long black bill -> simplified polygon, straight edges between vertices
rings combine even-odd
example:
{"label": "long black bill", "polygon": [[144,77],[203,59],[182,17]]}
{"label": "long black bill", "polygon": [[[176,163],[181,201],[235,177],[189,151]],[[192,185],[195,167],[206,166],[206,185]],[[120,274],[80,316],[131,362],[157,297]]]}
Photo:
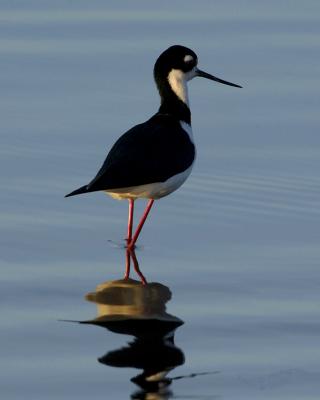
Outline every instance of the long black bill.
{"label": "long black bill", "polygon": [[197,69],[196,74],[197,76],[205,78],[218,82],[222,84],[228,85],[233,87],[242,88],[242,86],[226,81],[218,78],[201,70]]}

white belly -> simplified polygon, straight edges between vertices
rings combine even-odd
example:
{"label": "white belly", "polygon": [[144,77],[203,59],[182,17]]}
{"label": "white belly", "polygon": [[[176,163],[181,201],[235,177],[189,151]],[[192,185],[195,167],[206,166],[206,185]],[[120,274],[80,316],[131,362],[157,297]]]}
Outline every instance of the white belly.
{"label": "white belly", "polygon": [[183,172],[176,175],[163,182],[152,183],[144,185],[123,188],[115,189],[105,192],[115,199],[134,199],[139,198],[158,199],[162,197],[166,196],[179,188],[183,184],[190,174],[193,166],[193,163],[188,169]]}

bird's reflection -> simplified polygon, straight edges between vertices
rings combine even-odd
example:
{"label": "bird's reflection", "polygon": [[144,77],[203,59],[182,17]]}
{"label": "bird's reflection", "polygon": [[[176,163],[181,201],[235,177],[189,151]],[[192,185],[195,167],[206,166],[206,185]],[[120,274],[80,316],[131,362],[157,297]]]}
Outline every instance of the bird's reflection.
{"label": "bird's reflection", "polygon": [[[167,377],[168,373],[176,367],[184,363],[184,354],[174,343],[175,330],[183,324],[182,320],[166,312],[166,304],[171,298],[171,293],[168,287],[160,283],[151,283],[141,282],[128,278],[120,280],[107,281],[98,285],[95,291],[85,295],[88,301],[96,303],[97,307],[97,316],[93,319],[82,323],[101,326],[115,333],[132,335],[134,338],[127,346],[108,352],[97,360],[101,363],[109,366],[135,368],[142,370],[142,372],[130,380],[139,386],[140,390],[132,395],[131,399],[167,399],[172,396],[169,387],[173,379]],[[135,266],[137,261],[135,255],[132,250],[128,255],[134,257],[133,261]]]}

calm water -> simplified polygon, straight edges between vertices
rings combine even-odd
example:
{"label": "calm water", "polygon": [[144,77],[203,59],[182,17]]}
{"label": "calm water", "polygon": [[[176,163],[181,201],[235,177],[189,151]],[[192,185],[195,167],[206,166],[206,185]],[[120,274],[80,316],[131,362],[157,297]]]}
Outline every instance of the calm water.
{"label": "calm water", "polygon": [[[320,294],[320,175],[319,119],[320,5],[318,1],[169,2],[129,1],[0,1],[1,205],[1,339],[0,377],[1,399],[167,399],[173,397],[183,399],[318,399],[320,394],[319,306]],[[198,149],[198,160],[191,178],[176,194],[157,202],[140,239],[143,248],[136,252],[142,269],[151,284],[144,290],[134,281],[126,286],[119,282],[125,269],[125,252],[107,241],[121,242],[126,230],[127,205],[98,193],[65,200],[62,195],[87,182],[94,175],[115,139],[133,124],[146,120],[159,106],[152,78],[153,62],[163,49],[178,42],[196,50],[200,68],[245,87],[239,90],[196,78],[190,85],[193,127]],[[168,373],[160,391],[151,380]],[[87,321],[84,325],[62,320]]]}

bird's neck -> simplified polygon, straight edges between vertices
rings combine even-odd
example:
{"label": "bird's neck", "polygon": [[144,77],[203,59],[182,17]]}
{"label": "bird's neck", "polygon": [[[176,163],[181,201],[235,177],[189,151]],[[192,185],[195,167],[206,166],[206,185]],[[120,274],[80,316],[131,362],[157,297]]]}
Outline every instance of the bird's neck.
{"label": "bird's neck", "polygon": [[173,69],[172,69],[168,75],[167,80],[171,89],[181,101],[189,107],[188,89],[186,80],[185,79],[185,75],[181,70]]}
{"label": "bird's neck", "polygon": [[165,79],[157,79],[156,81],[159,92],[161,99],[161,104],[159,109],[159,113],[164,114],[168,114],[172,115],[181,121],[185,122],[191,126],[191,114],[189,106],[188,91],[187,84],[182,75],[180,71],[176,70],[172,70],[169,74]]}

